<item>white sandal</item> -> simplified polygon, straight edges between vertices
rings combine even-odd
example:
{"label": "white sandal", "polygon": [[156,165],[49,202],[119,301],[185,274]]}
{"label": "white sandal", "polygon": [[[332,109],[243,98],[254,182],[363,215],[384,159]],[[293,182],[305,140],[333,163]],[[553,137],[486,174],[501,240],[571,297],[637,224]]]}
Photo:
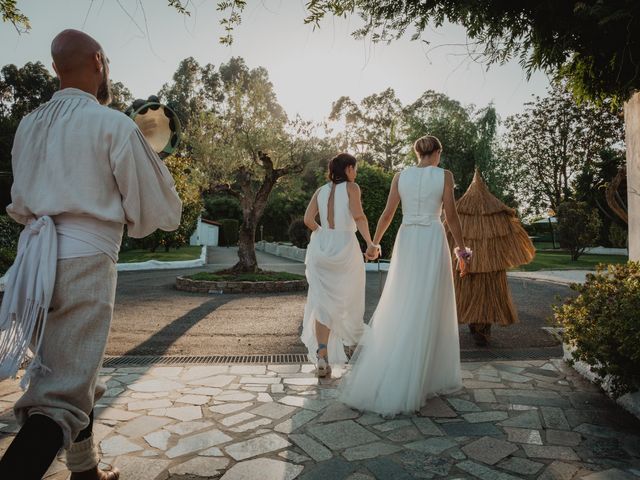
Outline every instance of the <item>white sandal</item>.
{"label": "white sandal", "polygon": [[319,344],[317,351],[317,368],[316,373],[319,378],[323,378],[328,376],[331,372],[331,368],[328,362],[327,355],[323,356],[319,355],[319,351],[327,348],[325,344]]}

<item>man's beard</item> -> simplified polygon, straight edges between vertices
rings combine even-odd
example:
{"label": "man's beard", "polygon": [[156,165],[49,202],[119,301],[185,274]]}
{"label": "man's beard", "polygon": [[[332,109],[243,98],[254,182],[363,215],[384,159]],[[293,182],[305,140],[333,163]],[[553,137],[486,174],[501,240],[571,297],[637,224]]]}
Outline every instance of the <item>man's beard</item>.
{"label": "man's beard", "polygon": [[105,78],[99,87],[97,94],[97,99],[100,104],[107,106],[112,102],[111,84],[109,80]]}
{"label": "man's beard", "polygon": [[112,102],[112,98],[111,83],[107,76],[106,65],[103,69],[103,79],[98,89],[96,98],[101,105],[107,106]]}

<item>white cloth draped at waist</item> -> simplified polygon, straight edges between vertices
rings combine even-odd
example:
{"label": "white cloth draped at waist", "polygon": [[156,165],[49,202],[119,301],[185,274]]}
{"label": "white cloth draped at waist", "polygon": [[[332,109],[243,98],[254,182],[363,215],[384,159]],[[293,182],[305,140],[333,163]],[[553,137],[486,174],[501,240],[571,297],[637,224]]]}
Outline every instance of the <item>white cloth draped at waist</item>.
{"label": "white cloth draped at waist", "polygon": [[441,214],[424,214],[422,215],[404,215],[402,223],[404,225],[415,225],[428,226],[435,222],[441,222]]}
{"label": "white cloth draped at waist", "polygon": [[54,287],[56,272],[57,250],[57,238],[55,224],[50,216],[32,220],[26,225],[20,236],[16,259],[6,275],[6,287],[0,310],[0,380],[10,377],[14,378],[23,360],[28,358],[27,352],[31,341],[35,344],[33,352],[35,356],[30,362],[21,382],[21,387],[26,388],[32,373],[46,371],[46,367],[40,363],[39,351],[43,336],[48,310]]}
{"label": "white cloth draped at waist", "polygon": [[103,221],[87,216],[68,214],[54,216],[58,240],[58,259],[75,258],[103,253],[110,257],[114,263],[117,263],[123,230],[123,225],[119,223]]}

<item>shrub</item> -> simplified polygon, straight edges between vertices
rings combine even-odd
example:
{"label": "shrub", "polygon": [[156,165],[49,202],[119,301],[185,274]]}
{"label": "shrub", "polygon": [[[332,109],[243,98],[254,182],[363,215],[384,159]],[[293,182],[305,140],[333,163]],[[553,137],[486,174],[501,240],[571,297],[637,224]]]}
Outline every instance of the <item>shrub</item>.
{"label": "shrub", "polygon": [[309,234],[309,230],[305,224],[302,218],[294,219],[289,226],[288,231],[289,239],[293,245],[299,248],[307,248],[308,243],[310,238]]}
{"label": "shrub", "polygon": [[522,224],[523,228],[525,229],[529,236],[536,236],[537,234],[536,224]]}
{"label": "shrub", "polygon": [[552,240],[551,228],[553,228],[549,223],[545,221],[544,223],[538,223],[524,224],[523,226],[529,235],[529,236],[534,237],[536,242],[551,242]]}
{"label": "shrub", "polygon": [[23,228],[24,227],[16,222],[7,215],[0,215],[0,248],[10,248],[17,249],[19,236]]}
{"label": "shrub", "polygon": [[226,246],[233,246],[237,244],[239,235],[239,221],[236,219],[224,219],[219,222],[222,224],[222,233],[224,237],[224,241]]}
{"label": "shrub", "polygon": [[[385,209],[387,198],[393,178],[393,174],[385,171],[378,167],[372,166],[361,162],[358,166],[358,175],[356,181],[361,188],[363,209],[368,219],[370,229],[372,237],[375,231],[379,217]],[[390,258],[397,233],[402,221],[401,207],[399,208],[395,216],[381,242],[382,251],[385,258]]]}
{"label": "shrub", "polygon": [[571,288],[580,294],[574,299],[570,299],[561,307],[554,307],[555,317],[565,328],[565,337],[568,343],[576,349],[572,352],[573,361],[583,361],[590,365],[593,371],[603,379],[609,375],[611,392],[615,397],[640,388],[640,323],[637,316],[640,309],[640,261],[619,265],[599,266],[595,275],[589,274],[585,285],[573,285]]}
{"label": "shrub", "polygon": [[205,211],[202,217],[216,221],[219,219],[236,219],[241,222],[242,218],[242,210],[238,199],[227,195],[209,195],[204,197],[204,207]]}
{"label": "shrub", "polygon": [[263,216],[261,220],[261,224],[264,228],[264,237],[271,236],[277,241],[288,241],[290,236],[289,233],[289,226],[292,221],[304,215],[308,203],[313,192],[303,192],[290,182],[288,184],[276,186],[272,192],[267,203]]}
{"label": "shrub", "polygon": [[592,246],[595,241],[598,237],[601,223],[598,212],[590,208],[586,202],[566,201],[559,205],[557,216],[558,219],[557,230],[559,240],[562,247],[567,249],[571,254],[572,260],[576,261],[583,254],[587,247]]}
{"label": "shrub", "polygon": [[204,184],[204,177],[191,158],[179,156],[168,156],[164,161],[175,182],[176,190],[182,202],[182,212],[180,224],[176,230],[168,232],[159,229],[142,239],[133,239],[127,236],[123,239],[123,243],[130,249],[144,248],[154,253],[159,247],[168,252],[172,248],[178,248],[189,244],[189,240],[196,228],[198,219],[203,207],[201,196],[201,190]]}
{"label": "shrub", "polygon": [[0,215],[0,276],[4,274],[12,264],[16,255],[19,236],[23,226],[13,221],[8,215]]}
{"label": "shrub", "polygon": [[628,243],[628,230],[622,227],[616,223],[612,223],[609,232],[609,240],[613,248],[626,248]]}
{"label": "shrub", "polygon": [[0,277],[4,275],[9,268],[10,268],[14,261],[16,256],[16,250],[3,247],[0,247]]}

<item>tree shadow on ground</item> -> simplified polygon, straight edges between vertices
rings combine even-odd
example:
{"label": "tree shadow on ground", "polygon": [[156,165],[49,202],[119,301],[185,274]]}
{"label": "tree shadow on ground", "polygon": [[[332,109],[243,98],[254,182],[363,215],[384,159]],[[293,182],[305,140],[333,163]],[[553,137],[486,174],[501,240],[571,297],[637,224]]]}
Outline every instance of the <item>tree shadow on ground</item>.
{"label": "tree shadow on ground", "polygon": [[146,340],[125,352],[122,356],[151,355],[160,356],[166,353],[173,344],[184,335],[193,327],[217,309],[231,300],[231,298],[214,298],[205,302],[182,315],[163,327],[146,339]]}

